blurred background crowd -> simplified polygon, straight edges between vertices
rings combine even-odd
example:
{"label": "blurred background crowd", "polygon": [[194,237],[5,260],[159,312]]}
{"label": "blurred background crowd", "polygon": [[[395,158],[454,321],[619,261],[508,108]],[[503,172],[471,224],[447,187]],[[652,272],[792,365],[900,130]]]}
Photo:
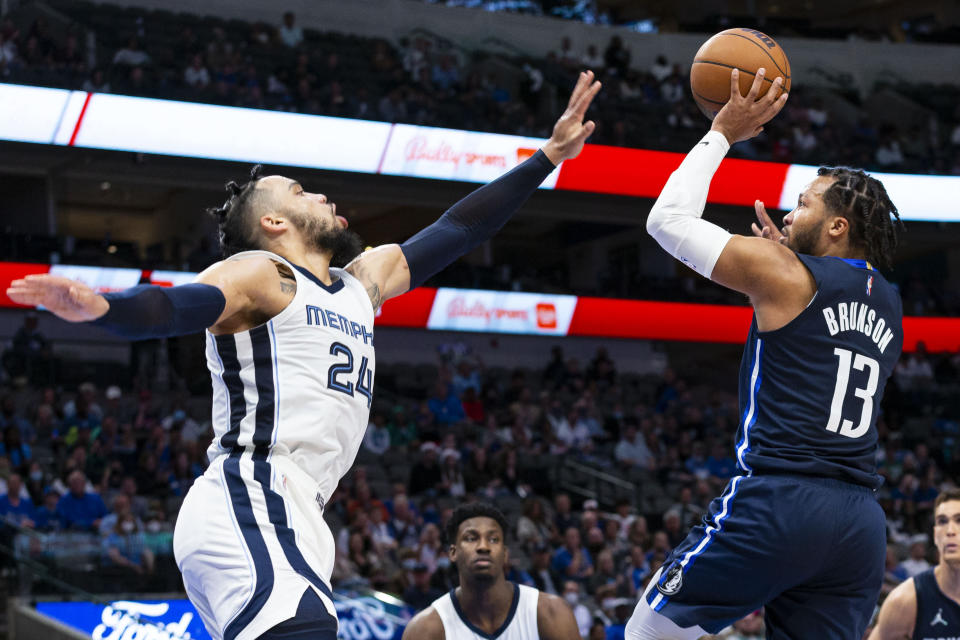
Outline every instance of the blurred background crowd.
{"label": "blurred background crowd", "polygon": [[[334,585],[345,588],[371,588],[394,594],[419,610],[455,584],[442,533],[455,505],[468,500],[493,501],[509,517],[510,579],[566,597],[586,638],[596,623],[607,630],[621,627],[646,582],[737,471],[731,452],[739,413],[732,384],[736,363],[729,360],[730,373],[664,370],[659,376],[622,372],[604,346],[588,362],[565,356],[562,345],[553,346],[540,368],[510,370],[485,366],[481,355],[453,343],[439,351],[434,366],[380,362],[372,416],[356,464],[326,507],[325,515],[337,537]],[[46,339],[28,321],[5,356],[5,382],[0,404],[0,513],[5,521],[4,546],[48,572],[108,591],[179,589],[179,576],[171,557],[171,533],[181,499],[206,466],[205,450],[211,439],[208,396],[179,391],[151,392],[152,381],[134,378],[131,389],[94,380],[66,389],[49,377],[52,365],[41,347]],[[877,462],[886,482],[878,495],[887,515],[889,542],[885,591],[936,562],[931,540],[933,501],[960,473],[959,355],[920,352],[903,358],[884,397]],[[741,636],[763,624],[757,615],[739,623]],[[31,572],[20,572],[18,580],[31,582]]]}

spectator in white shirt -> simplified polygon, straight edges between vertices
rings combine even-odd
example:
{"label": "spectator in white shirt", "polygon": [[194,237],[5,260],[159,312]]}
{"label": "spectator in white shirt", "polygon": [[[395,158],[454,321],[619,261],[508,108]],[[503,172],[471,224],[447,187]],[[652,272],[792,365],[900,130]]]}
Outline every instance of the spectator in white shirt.
{"label": "spectator in white shirt", "polygon": [[295,24],[295,13],[288,11],[283,15],[283,23],[279,29],[279,36],[281,41],[288,47],[295,48],[299,46],[302,42],[304,37],[302,28]]}
{"label": "spectator in white shirt", "polygon": [[911,578],[925,571],[931,567],[930,563],[925,559],[926,547],[926,535],[922,534],[914,537],[909,552],[909,557],[901,563],[901,566]]}
{"label": "spectator in white shirt", "polygon": [[203,62],[201,54],[195,54],[193,58],[190,66],[185,69],[184,74],[184,80],[186,84],[196,89],[204,89],[210,84],[210,76],[208,71]]}
{"label": "spectator in white shirt", "polygon": [[635,425],[630,424],[625,427],[623,436],[616,446],[615,451],[615,459],[623,466],[630,467],[651,468],[653,461],[653,456],[650,450],[639,433]]}
{"label": "spectator in white shirt", "polygon": [[141,66],[150,62],[150,56],[139,48],[139,43],[136,38],[130,38],[126,47],[119,49],[113,59],[113,64],[119,65],[136,66]]}

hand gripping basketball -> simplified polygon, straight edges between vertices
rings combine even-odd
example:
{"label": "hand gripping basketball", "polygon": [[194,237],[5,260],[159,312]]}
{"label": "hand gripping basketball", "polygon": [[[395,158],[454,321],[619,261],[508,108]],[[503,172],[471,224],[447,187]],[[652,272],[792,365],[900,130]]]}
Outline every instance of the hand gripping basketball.
{"label": "hand gripping basketball", "polygon": [[742,96],[739,89],[739,70],[733,69],[731,73],[731,86],[730,99],[717,115],[710,130],[721,132],[731,144],[753,138],[763,130],[763,126],[781,111],[788,98],[787,92],[780,94],[779,90],[783,83],[781,76],[775,79],[771,88],[762,98],[757,99],[765,72],[765,68],[759,68],[750,90],[746,96]]}

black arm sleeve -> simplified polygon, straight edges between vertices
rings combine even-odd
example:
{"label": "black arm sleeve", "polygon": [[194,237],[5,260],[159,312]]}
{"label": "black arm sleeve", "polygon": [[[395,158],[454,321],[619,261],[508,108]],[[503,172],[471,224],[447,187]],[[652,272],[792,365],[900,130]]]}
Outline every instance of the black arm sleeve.
{"label": "black arm sleeve", "polygon": [[225,297],[218,287],[205,284],[193,283],[174,287],[163,287],[152,285],[140,285],[121,292],[104,294],[110,305],[106,314],[91,323],[120,336],[135,340],[176,336],[199,332],[215,324],[226,305]]}
{"label": "black arm sleeve", "polygon": [[456,203],[435,222],[401,244],[401,248],[410,269],[411,289],[421,285],[430,277],[493,236],[516,212],[529,198],[555,167],[542,151],[538,151],[532,157],[492,182],[476,190]]}

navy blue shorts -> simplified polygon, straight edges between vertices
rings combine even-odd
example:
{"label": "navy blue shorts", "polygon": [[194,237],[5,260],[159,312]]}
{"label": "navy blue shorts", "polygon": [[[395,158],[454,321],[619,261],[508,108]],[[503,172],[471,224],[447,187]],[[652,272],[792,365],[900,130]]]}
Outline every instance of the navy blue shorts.
{"label": "navy blue shorts", "polygon": [[645,595],[650,606],[683,628],[697,625],[712,634],[765,605],[768,639],[860,640],[876,605],[883,578],[886,541],[885,517],[871,489],[831,479],[796,476],[738,476],[730,481],[722,495],[713,501],[705,518],[668,557],[656,586]]}

